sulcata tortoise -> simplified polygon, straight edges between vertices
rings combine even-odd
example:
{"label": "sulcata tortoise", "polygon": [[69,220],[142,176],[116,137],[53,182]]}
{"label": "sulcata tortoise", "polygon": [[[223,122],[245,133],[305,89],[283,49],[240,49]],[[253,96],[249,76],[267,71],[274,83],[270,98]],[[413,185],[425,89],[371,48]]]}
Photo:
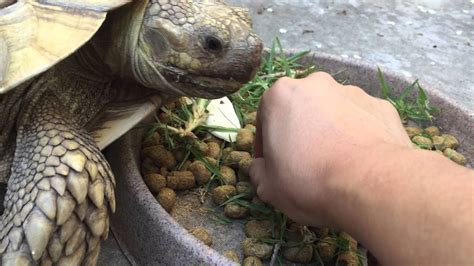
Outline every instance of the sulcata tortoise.
{"label": "sulcata tortoise", "polygon": [[234,92],[254,75],[258,67],[262,45],[260,39],[252,32],[250,17],[245,9],[228,6],[221,0],[85,0],[0,0],[0,183],[8,183],[0,223],[0,253],[2,265],[32,265],[37,264],[92,265],[96,263],[100,249],[100,240],[108,237],[109,211],[115,211],[114,177],[101,150],[128,130],[166,101],[180,95],[216,98]]}

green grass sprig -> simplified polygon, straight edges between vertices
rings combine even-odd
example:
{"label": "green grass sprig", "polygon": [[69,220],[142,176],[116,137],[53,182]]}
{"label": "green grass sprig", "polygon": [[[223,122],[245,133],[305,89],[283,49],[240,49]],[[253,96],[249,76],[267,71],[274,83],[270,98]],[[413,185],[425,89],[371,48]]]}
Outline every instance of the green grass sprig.
{"label": "green grass sprig", "polygon": [[378,68],[378,77],[380,82],[382,97],[390,102],[395,108],[399,114],[402,121],[405,123],[409,120],[419,123],[426,122],[432,122],[435,115],[439,113],[438,109],[432,106],[424,90],[417,79],[413,83],[402,90],[399,95],[394,95],[393,90],[388,84],[380,68]]}

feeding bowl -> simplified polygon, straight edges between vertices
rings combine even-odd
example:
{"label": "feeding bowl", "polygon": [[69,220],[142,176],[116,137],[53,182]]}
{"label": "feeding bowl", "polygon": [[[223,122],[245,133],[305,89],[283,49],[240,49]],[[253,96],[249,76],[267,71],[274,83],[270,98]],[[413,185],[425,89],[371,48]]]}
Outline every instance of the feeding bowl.
{"label": "feeding bowl", "polygon": [[[116,176],[117,182],[116,194],[117,200],[117,210],[111,221],[112,229],[121,247],[131,261],[139,265],[160,263],[168,265],[186,263],[212,265],[232,264],[232,262],[213,249],[198,241],[173,219],[158,203],[143,181],[140,172],[140,148],[144,133],[144,130],[132,130],[107,149],[106,155]],[[441,128],[443,132],[448,132],[458,137],[461,144],[460,150],[468,159],[472,163],[474,159],[474,110],[465,110],[436,90],[436,84],[424,84],[421,79],[421,83],[429,97],[432,104],[442,111],[436,116],[435,125]],[[313,61],[325,71],[336,75],[337,80],[346,80],[347,83],[359,86],[372,95],[379,96],[380,89],[376,66],[368,65],[362,62],[319,53],[307,55],[303,61],[309,62]],[[396,94],[404,88],[410,85],[413,81],[395,73],[385,72],[386,81],[395,89]],[[234,229],[229,227],[228,232],[222,232],[214,238],[232,236]]]}

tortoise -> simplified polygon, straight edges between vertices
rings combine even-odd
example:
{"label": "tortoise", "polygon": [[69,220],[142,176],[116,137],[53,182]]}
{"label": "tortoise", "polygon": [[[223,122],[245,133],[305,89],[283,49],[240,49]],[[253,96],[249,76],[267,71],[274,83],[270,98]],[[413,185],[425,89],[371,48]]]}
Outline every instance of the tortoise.
{"label": "tortoise", "polygon": [[130,129],[164,103],[180,95],[216,98],[232,93],[256,74],[262,49],[262,42],[252,30],[250,15],[246,9],[229,6],[221,0],[83,0],[2,0],[0,7],[0,183],[8,182],[0,224],[0,252],[2,265],[60,264],[73,265],[95,265],[100,251],[100,241],[108,236],[109,214],[115,210],[114,176],[101,150]]}

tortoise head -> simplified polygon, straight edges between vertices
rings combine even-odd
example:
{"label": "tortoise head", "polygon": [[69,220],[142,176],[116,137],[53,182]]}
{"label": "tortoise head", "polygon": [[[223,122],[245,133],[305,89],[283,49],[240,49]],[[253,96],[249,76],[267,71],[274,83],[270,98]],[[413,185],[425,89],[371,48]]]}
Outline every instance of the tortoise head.
{"label": "tortoise head", "polygon": [[132,66],[137,80],[145,86],[163,90],[163,87],[174,90],[179,94],[209,98],[221,97],[234,92],[253,77],[259,66],[262,49],[262,43],[258,36],[253,32],[250,16],[246,9],[228,6],[221,0],[149,0],[145,8],[136,51],[139,64]]}

